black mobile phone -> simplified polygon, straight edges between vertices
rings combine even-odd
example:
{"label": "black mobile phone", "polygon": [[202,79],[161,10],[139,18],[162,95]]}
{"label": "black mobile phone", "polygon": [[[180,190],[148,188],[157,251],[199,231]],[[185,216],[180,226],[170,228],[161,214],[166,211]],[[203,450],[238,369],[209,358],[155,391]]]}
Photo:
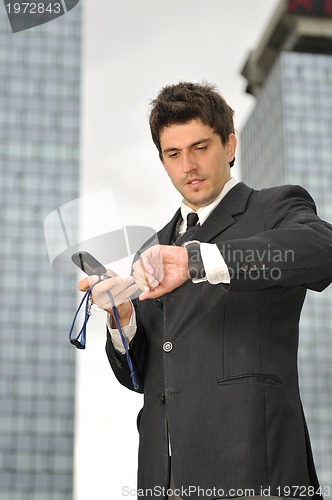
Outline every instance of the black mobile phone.
{"label": "black mobile phone", "polygon": [[83,251],[78,251],[72,255],[72,261],[82,270],[88,275],[95,275],[99,276],[101,280],[106,279],[111,277],[106,275],[107,269],[96,259],[92,255],[87,252]]}

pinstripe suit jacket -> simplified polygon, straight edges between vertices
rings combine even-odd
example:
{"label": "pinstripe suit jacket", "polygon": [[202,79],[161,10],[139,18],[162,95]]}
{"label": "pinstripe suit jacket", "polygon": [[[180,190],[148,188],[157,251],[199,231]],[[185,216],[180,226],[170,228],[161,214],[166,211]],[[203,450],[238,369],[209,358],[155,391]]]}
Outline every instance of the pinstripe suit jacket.
{"label": "pinstripe suit jacket", "polygon": [[[231,489],[252,489],[258,496],[263,488],[270,488],[270,495],[281,496],[278,487],[297,485],[305,487],[318,484],[299,393],[297,362],[299,319],[307,288],[320,291],[330,284],[332,277],[332,226],[317,217],[313,200],[305,190],[298,186],[284,186],[255,191],[241,182],[230,191],[195,234],[194,238],[204,242],[217,243],[231,274],[231,285],[194,284],[190,281],[158,300],[135,303],[138,327],[130,349],[140,377],[145,402],[138,419],[140,437],[138,471],[138,485],[140,489],[152,488],[159,499],[159,488],[167,487],[169,475],[168,432],[172,450],[172,467],[176,486],[190,493],[193,500],[204,499],[203,490],[212,490],[210,498],[228,497]],[[109,360],[118,380],[128,388],[132,388],[125,357],[115,350],[108,333],[106,349]],[[160,243],[169,245],[179,211],[158,234]],[[163,349],[164,342],[171,342],[168,352]]]}

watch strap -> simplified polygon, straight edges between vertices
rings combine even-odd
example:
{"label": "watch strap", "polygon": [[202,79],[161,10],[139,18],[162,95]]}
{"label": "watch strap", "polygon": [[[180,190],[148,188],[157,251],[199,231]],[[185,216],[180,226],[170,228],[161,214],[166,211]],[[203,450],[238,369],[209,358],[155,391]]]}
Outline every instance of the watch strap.
{"label": "watch strap", "polygon": [[202,279],[206,277],[206,275],[200,249],[200,242],[196,240],[191,240],[193,241],[188,241],[183,244],[183,247],[186,248],[188,255],[188,264],[190,276],[191,279]]}

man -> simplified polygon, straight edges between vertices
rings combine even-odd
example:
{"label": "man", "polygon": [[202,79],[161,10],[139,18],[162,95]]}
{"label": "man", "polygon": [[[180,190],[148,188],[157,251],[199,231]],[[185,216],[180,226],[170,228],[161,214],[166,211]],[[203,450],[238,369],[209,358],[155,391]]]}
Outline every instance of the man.
{"label": "man", "polygon": [[[148,242],[133,264],[133,276],[124,280],[115,277],[95,285],[97,277],[84,279],[78,286],[82,290],[93,285],[93,301],[109,313],[106,351],[115,375],[122,384],[132,389],[127,360],[116,330],[111,305],[106,292],[110,290],[118,307],[121,324],[144,396],[144,406],[138,417],[139,441],[138,487],[142,498],[161,497],[164,488],[171,486],[170,498],[219,498],[261,495],[318,498],[322,492],[317,479],[298,387],[297,358],[299,318],[307,288],[322,292],[332,281],[332,226],[317,217],[314,203],[309,194],[299,186],[284,186],[256,191],[230,177],[236,149],[232,110],[212,85],[205,84],[179,83],[164,88],[152,105],[150,128],[162,163],[173,184],[183,197],[181,207],[170,222],[158,233],[158,245]],[[142,291],[139,300],[127,300],[138,288]]]}

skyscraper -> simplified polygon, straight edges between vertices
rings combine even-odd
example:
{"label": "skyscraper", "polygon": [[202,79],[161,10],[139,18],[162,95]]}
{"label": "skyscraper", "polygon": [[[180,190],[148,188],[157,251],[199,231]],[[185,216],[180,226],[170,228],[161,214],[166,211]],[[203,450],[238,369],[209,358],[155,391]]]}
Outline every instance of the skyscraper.
{"label": "skyscraper", "polygon": [[0,9],[0,206],[1,242],[0,246],[1,276],[0,357],[0,500],[72,500],[75,373],[75,360],[74,349],[67,341],[67,335],[76,305],[75,278],[52,271],[46,249],[43,224],[46,216],[62,204],[77,198],[79,173],[79,128],[81,15],[79,6],[60,18],[36,28],[12,34],[3,3]]}
{"label": "skyscraper", "polygon": [[[242,179],[256,189],[281,184],[300,184],[311,193],[317,204],[319,216],[332,222],[332,2],[325,0],[305,2],[282,0],[259,43],[249,56],[243,69],[243,74],[248,80],[248,91],[257,97],[256,105],[241,134],[242,154]],[[308,292],[300,326],[299,370],[302,399],[309,428],[318,475],[322,485],[332,486],[332,287],[321,293]]]}

